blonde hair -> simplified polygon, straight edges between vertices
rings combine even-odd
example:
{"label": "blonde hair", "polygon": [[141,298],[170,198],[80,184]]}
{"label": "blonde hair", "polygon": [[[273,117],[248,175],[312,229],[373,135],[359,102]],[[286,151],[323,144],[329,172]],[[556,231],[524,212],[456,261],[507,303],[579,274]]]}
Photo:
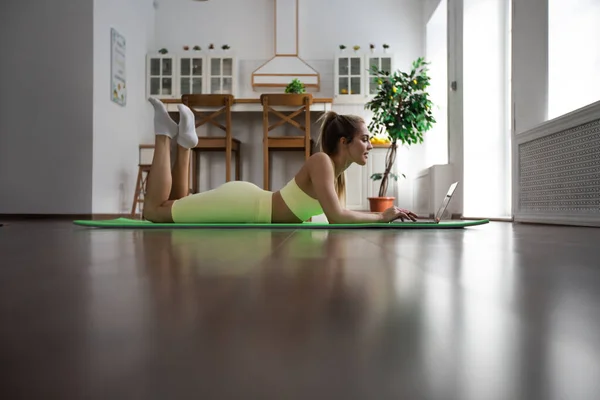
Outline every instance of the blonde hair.
{"label": "blonde hair", "polygon": [[[363,118],[353,115],[344,115],[338,114],[334,111],[329,111],[320,118],[321,124],[320,132],[319,136],[320,150],[325,153],[331,156],[337,153],[339,144],[341,138],[345,138],[349,144],[354,138],[356,134],[360,131],[361,125],[365,123]],[[335,180],[335,189],[339,200],[344,207],[345,205],[346,187],[345,176],[344,172]]]}

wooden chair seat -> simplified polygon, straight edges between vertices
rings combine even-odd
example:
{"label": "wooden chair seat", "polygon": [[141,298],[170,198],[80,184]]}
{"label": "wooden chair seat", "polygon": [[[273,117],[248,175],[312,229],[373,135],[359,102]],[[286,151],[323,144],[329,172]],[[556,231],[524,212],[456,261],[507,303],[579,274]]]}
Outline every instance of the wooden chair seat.
{"label": "wooden chair seat", "polygon": [[[195,148],[203,149],[207,151],[212,150],[216,150],[223,151],[226,147],[227,139],[224,137],[218,137],[198,136],[198,144]],[[241,144],[240,140],[232,138],[232,150],[235,152],[239,151]]]}
{"label": "wooden chair seat", "polygon": [[[268,140],[267,145],[269,149],[282,151],[287,150],[291,150],[296,151],[305,149],[305,136],[290,136],[274,137],[272,136],[267,139]],[[311,149],[314,145],[314,142],[311,138],[310,143]]]}

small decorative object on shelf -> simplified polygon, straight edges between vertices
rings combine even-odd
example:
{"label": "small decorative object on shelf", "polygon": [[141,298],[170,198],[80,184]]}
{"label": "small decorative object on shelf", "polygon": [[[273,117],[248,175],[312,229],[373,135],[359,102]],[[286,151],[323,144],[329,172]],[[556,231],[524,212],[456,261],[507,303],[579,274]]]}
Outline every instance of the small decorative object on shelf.
{"label": "small decorative object on shelf", "polygon": [[387,49],[388,50],[390,46],[387,44],[383,44],[384,53],[387,53]]}
{"label": "small decorative object on shelf", "polygon": [[209,50],[214,50],[214,44],[211,43],[209,46]]}
{"label": "small decorative object on shelf", "polygon": [[354,51],[357,52],[359,49],[360,51],[360,46],[358,45],[354,45],[356,46],[353,46]]}
{"label": "small decorative object on shelf", "polygon": [[189,49],[189,46],[185,45],[187,46],[183,46],[183,50],[186,51],[190,50]]}
{"label": "small decorative object on shelf", "polygon": [[390,198],[385,198],[390,177],[397,180],[397,176],[391,171],[396,160],[397,144],[410,145],[423,142],[423,134],[432,128],[432,124],[436,122],[432,113],[432,103],[426,90],[430,83],[427,66],[429,63],[423,58],[419,58],[413,62],[411,71],[407,73],[401,71],[389,72],[380,70],[374,66],[370,74],[377,79],[378,89],[375,97],[365,105],[365,109],[372,111],[373,117],[367,128],[376,135],[386,135],[391,140],[385,161],[385,172],[372,174],[371,179],[381,181],[378,197],[369,198],[372,210],[376,211],[376,203]]}
{"label": "small decorative object on shelf", "polygon": [[222,47],[223,50],[226,51],[230,49],[230,46],[226,44],[225,43]]}
{"label": "small decorative object on shelf", "polygon": [[163,55],[168,53],[168,50],[166,48],[162,48],[158,51],[160,54],[164,54]]}
{"label": "small decorative object on shelf", "polygon": [[289,83],[285,89],[285,93],[300,94],[305,93],[305,87],[304,85],[299,79],[295,78]]}
{"label": "small decorative object on shelf", "polygon": [[342,44],[338,46],[340,47],[338,48],[342,51],[340,52],[344,52],[344,51],[346,48],[346,46]]}
{"label": "small decorative object on shelf", "polygon": [[197,45],[196,44],[193,48],[193,50],[197,51],[201,51],[201,47]]}
{"label": "small decorative object on shelf", "polygon": [[374,44],[370,44],[370,49],[372,53],[375,51],[375,46]]}

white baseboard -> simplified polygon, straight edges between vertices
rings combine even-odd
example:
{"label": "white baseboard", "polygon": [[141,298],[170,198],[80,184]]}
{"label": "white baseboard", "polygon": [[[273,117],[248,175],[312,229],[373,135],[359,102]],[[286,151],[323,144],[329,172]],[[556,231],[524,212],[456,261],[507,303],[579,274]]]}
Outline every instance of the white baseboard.
{"label": "white baseboard", "polygon": [[600,216],[592,216],[570,215],[566,214],[562,215],[557,214],[553,215],[520,214],[514,218],[515,222],[530,223],[538,223],[562,225],[586,226],[593,227],[600,227]]}

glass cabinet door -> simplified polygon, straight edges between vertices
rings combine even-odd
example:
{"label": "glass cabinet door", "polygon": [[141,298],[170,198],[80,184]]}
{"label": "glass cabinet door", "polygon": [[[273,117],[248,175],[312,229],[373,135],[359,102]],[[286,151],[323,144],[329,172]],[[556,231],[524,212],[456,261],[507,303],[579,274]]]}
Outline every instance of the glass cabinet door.
{"label": "glass cabinet door", "polygon": [[340,57],[338,65],[338,88],[337,95],[361,95],[362,67],[362,61],[361,57]]}
{"label": "glass cabinet door", "polygon": [[377,94],[378,84],[375,77],[371,72],[373,66],[377,68],[378,70],[382,70],[390,73],[394,71],[392,71],[392,55],[369,55],[367,58],[367,73],[368,77],[367,81],[368,85],[367,89],[369,95],[373,95]]}
{"label": "glass cabinet door", "polygon": [[363,87],[364,77],[364,61],[362,55],[351,55],[345,56],[341,55],[336,58],[335,83],[335,96],[338,101],[343,102],[352,102],[364,97],[364,91]]}
{"label": "glass cabinet door", "polygon": [[174,80],[176,71],[174,58],[169,56],[159,56],[150,56],[148,59],[148,85],[147,90],[149,95],[152,96],[161,98],[171,98],[175,93]]}
{"label": "glass cabinet door", "polygon": [[234,90],[234,57],[211,57],[209,65],[210,69],[209,94],[233,94]]}
{"label": "glass cabinet door", "polygon": [[189,94],[201,94],[205,91],[203,90],[204,66],[204,59],[201,57],[184,57],[180,59],[180,72],[179,76],[180,88],[180,95]]}

